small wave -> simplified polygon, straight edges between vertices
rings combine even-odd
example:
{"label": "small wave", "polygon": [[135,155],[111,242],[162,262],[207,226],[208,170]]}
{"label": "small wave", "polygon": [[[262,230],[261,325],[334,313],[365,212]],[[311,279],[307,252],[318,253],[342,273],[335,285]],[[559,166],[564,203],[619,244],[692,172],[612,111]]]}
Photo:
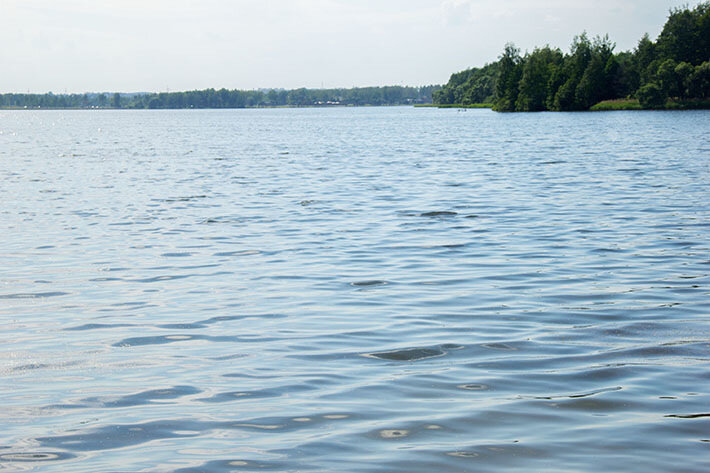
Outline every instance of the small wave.
{"label": "small wave", "polygon": [[242,251],[221,252],[215,253],[214,256],[223,257],[247,256],[256,255],[261,253],[262,252],[258,250],[240,250]]}
{"label": "small wave", "polygon": [[195,195],[191,196],[183,196],[170,198],[160,199],[152,199],[153,201],[160,202],[170,203],[179,202],[187,202],[207,198],[207,195]]}
{"label": "small wave", "polygon": [[81,408],[117,408],[132,407],[144,405],[155,404],[161,401],[177,399],[185,396],[198,394],[203,391],[193,386],[175,386],[170,388],[154,389],[145,391],[116,397],[96,397],[84,398],[75,403],[50,406],[54,408],[72,409]]}
{"label": "small wave", "polygon": [[597,395],[617,391],[621,391],[623,388],[619,386],[608,388],[600,389],[588,392],[575,394],[558,395],[544,396],[532,396],[533,399],[543,400],[566,399],[578,399],[596,396]]}
{"label": "small wave", "polygon": [[218,393],[211,397],[198,399],[198,401],[205,403],[225,403],[245,399],[260,399],[284,396],[283,392],[272,390],[257,390],[255,391],[237,391]]}
{"label": "small wave", "polygon": [[0,299],[33,299],[53,297],[68,295],[70,293],[57,291],[55,292],[29,293],[24,293],[8,294],[0,295]]}
{"label": "small wave", "polygon": [[183,279],[191,277],[193,275],[165,275],[159,276],[148,278],[131,280],[134,282],[147,283],[175,280],[179,279]]}
{"label": "small wave", "polygon": [[136,337],[128,338],[113,344],[114,347],[129,347],[151,345],[158,345],[178,342],[193,341],[197,340],[201,341],[218,342],[240,342],[244,343],[251,342],[263,342],[273,340],[265,337],[259,338],[242,338],[235,336],[218,336],[196,335],[175,334],[175,335]]}
{"label": "small wave", "polygon": [[130,324],[105,324],[91,323],[72,327],[64,328],[63,331],[81,331],[103,329],[107,329],[129,327],[136,325]]}
{"label": "small wave", "polygon": [[457,386],[458,388],[466,390],[476,391],[480,391],[489,390],[490,388],[488,385],[476,383],[468,383],[470,384],[465,384]]}

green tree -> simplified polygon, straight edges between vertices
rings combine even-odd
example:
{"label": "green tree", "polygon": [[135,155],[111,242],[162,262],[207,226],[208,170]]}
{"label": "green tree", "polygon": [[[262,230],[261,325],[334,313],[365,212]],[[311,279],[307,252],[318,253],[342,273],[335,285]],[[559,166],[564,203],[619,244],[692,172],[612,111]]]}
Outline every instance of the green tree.
{"label": "green tree", "polygon": [[681,62],[676,66],[675,71],[674,70],[677,83],[677,87],[679,91],[679,96],[682,98],[687,98],[689,95],[689,91],[690,81],[691,77],[695,71],[695,68],[687,62]]}
{"label": "green tree", "polygon": [[157,96],[152,96],[147,103],[147,108],[152,109],[158,109],[163,107],[163,105],[161,101]]}
{"label": "green tree", "polygon": [[666,101],[666,97],[661,86],[654,82],[652,82],[642,86],[637,93],[638,98],[640,103],[643,108],[651,109],[662,108]]}
{"label": "green tree", "polygon": [[112,97],[112,107],[115,108],[121,108],[121,97],[119,93],[114,93]]}
{"label": "green tree", "polygon": [[552,75],[563,62],[563,55],[559,49],[554,50],[547,46],[544,48],[535,50],[523,59],[522,75],[519,84],[519,92],[516,104],[516,111],[541,111],[547,109],[547,101],[549,93],[550,81]]}
{"label": "green tree", "polygon": [[575,89],[575,106],[580,109],[587,109],[598,102],[604,97],[606,90],[606,80],[601,56],[595,55],[590,62],[586,69],[579,83]]}
{"label": "green tree", "polygon": [[710,2],[703,2],[692,9],[685,7],[673,9],[670,14],[657,41],[660,56],[664,59],[672,59],[678,62],[687,62],[695,66],[708,59],[710,48]]}
{"label": "green tree", "polygon": [[636,69],[639,76],[639,81],[640,85],[650,81],[648,72],[653,68],[649,67],[654,60],[656,60],[656,47],[647,34],[645,34],[640,40],[634,53],[636,65]]}
{"label": "green tree", "polygon": [[519,84],[522,74],[522,59],[520,56],[520,50],[511,43],[505,45],[505,49],[499,60],[499,71],[496,86],[496,99],[494,105],[494,110],[503,112],[516,110],[515,109],[519,88]]}
{"label": "green tree", "polygon": [[614,68],[608,68],[611,93],[609,98],[623,98],[632,96],[638,89],[640,85],[640,78],[636,64],[634,53],[628,52],[621,52],[612,56],[611,60],[618,66]]}
{"label": "green tree", "polygon": [[584,104],[578,101],[576,91],[579,84],[593,56],[592,44],[585,32],[580,35],[575,37],[571,46],[570,55],[566,56],[562,69],[557,79],[561,84],[557,90],[552,101],[552,109],[558,111],[579,110],[587,108]]}
{"label": "green tree", "polygon": [[498,70],[498,63],[486,64],[483,68],[477,68],[471,69],[467,80],[462,84],[456,87],[454,92],[457,102],[466,105],[478,103],[492,103],[495,99],[495,87]]}
{"label": "green tree", "polygon": [[690,76],[688,90],[690,97],[702,99],[710,98],[710,62],[706,61],[696,67],[692,75]]}
{"label": "green tree", "polygon": [[560,111],[568,111],[576,109],[575,96],[576,87],[574,79],[568,79],[558,90],[555,95],[553,105],[553,110]]}
{"label": "green tree", "polygon": [[675,97],[680,96],[679,86],[675,70],[678,64],[672,59],[667,59],[659,65],[656,75],[658,85],[661,87],[663,94],[667,97]]}

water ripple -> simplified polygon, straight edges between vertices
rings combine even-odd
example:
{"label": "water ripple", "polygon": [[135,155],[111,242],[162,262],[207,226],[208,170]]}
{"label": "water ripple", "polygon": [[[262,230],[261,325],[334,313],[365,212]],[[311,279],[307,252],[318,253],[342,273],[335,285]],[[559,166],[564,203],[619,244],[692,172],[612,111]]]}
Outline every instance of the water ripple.
{"label": "water ripple", "polygon": [[0,155],[3,190],[0,288],[0,367],[4,387],[0,412],[0,471],[120,472],[342,471],[406,473],[484,471],[567,473],[676,471],[707,472],[710,347],[709,188],[707,111],[523,114],[408,108],[332,108],[319,109],[84,111],[1,111]]}

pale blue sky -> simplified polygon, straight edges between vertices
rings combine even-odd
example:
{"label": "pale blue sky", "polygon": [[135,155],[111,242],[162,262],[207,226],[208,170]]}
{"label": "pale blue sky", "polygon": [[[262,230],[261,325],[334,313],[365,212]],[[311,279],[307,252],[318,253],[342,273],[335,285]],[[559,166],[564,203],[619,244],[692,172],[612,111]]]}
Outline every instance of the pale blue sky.
{"label": "pale blue sky", "polygon": [[585,30],[592,36],[608,34],[620,50],[632,49],[645,31],[653,38],[658,36],[670,9],[690,2],[661,0],[291,0],[0,0],[0,92],[158,91],[199,89],[211,87],[249,89],[263,87],[290,88],[345,87],[375,85],[421,85],[446,82],[451,73],[495,60],[509,40],[525,51],[547,44],[567,50],[573,36]]}

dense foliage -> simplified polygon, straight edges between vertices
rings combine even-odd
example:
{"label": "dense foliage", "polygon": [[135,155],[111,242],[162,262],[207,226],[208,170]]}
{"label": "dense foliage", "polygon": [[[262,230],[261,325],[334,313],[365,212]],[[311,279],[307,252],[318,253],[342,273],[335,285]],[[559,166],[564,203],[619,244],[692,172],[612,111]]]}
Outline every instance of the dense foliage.
{"label": "dense foliage", "polygon": [[181,92],[118,94],[0,94],[0,107],[31,108],[143,108],[155,109],[196,108],[234,108],[282,106],[373,105],[396,105],[432,103],[432,92],[438,91],[439,86],[410,87],[398,86],[388,86],[346,89],[308,89],[282,90],[274,89],[245,91],[243,90],[211,89]]}
{"label": "dense foliage", "polygon": [[495,92],[495,84],[498,73],[499,63],[493,63],[480,68],[472,68],[452,75],[447,86],[433,93],[433,102],[439,104],[458,104],[469,105],[479,103],[490,103],[493,101]]}
{"label": "dense foliage", "polygon": [[586,110],[601,101],[636,97],[644,108],[660,108],[666,106],[669,98],[679,102],[685,101],[692,107],[692,101],[706,103],[710,97],[710,2],[704,2],[693,8],[686,7],[672,10],[661,33],[655,42],[646,35],[641,39],[634,51],[614,53],[615,46],[607,36],[591,39],[584,33],[574,38],[569,54],[546,46],[521,56],[520,51],[512,44],[508,44],[496,63],[453,74],[449,82],[433,96],[434,103],[467,105],[479,102],[493,103],[493,108],[499,111]]}

